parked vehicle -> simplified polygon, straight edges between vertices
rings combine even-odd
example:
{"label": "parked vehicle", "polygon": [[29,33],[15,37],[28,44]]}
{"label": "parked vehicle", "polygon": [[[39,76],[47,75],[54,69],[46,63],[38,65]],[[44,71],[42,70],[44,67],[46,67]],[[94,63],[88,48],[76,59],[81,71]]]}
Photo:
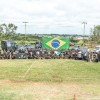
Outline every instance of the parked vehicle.
{"label": "parked vehicle", "polygon": [[96,46],[93,51],[98,53],[100,50],[100,46]]}
{"label": "parked vehicle", "polygon": [[1,47],[4,52],[4,50],[7,51],[15,51],[16,49],[16,45],[14,41],[10,40],[2,40],[1,43]]}
{"label": "parked vehicle", "polygon": [[35,44],[35,48],[42,48],[42,42],[41,41],[37,41]]}
{"label": "parked vehicle", "polygon": [[71,48],[74,50],[80,50],[81,48],[81,46],[79,45],[75,45]]}
{"label": "parked vehicle", "polygon": [[28,56],[27,49],[23,46],[25,45],[17,45],[17,48],[15,54],[16,52],[16,59],[24,59],[28,58]]}
{"label": "parked vehicle", "polygon": [[80,51],[82,52],[82,56],[83,58],[81,59],[86,60],[88,59],[89,52],[89,48],[87,47],[82,47]]}
{"label": "parked vehicle", "polygon": [[31,51],[35,49],[35,46],[34,46],[30,44],[26,44],[24,47],[29,51]]}

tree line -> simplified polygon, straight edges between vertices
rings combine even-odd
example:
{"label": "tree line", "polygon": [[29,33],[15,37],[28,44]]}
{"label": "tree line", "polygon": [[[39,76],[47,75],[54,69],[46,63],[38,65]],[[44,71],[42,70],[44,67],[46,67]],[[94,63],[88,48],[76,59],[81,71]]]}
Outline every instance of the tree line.
{"label": "tree line", "polygon": [[[25,39],[25,34],[17,33],[16,32],[18,28],[18,26],[17,26],[12,23],[6,24],[4,23],[0,25],[0,40],[8,40],[21,41],[21,43],[24,43]],[[39,37],[36,35],[36,36],[32,34],[26,34],[26,41],[36,41],[36,40],[41,38]]]}
{"label": "tree line", "polygon": [[[0,40],[9,40],[22,41],[22,43],[25,39],[25,34],[22,34],[18,33],[20,34],[16,33],[16,32],[18,28],[18,26],[17,26],[12,23],[6,24],[4,23],[0,25]],[[90,32],[91,32],[90,41],[92,41],[96,43],[100,43],[100,25],[95,25],[97,26],[93,26],[95,27],[91,29]],[[43,37],[38,36],[40,35],[30,34],[26,34],[26,40],[29,41],[35,41],[40,39]],[[71,40],[72,41],[73,41],[72,37]]]}

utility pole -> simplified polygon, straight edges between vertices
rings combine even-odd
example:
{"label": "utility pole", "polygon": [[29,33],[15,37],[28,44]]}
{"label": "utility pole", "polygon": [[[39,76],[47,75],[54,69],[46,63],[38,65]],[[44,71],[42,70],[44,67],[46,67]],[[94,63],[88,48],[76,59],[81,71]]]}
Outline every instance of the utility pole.
{"label": "utility pole", "polygon": [[83,46],[85,42],[84,38],[85,36],[85,24],[86,26],[87,22],[82,22],[82,23],[84,26],[83,37]]}
{"label": "utility pole", "polygon": [[29,22],[23,22],[25,25],[25,44],[26,42],[26,24]]}

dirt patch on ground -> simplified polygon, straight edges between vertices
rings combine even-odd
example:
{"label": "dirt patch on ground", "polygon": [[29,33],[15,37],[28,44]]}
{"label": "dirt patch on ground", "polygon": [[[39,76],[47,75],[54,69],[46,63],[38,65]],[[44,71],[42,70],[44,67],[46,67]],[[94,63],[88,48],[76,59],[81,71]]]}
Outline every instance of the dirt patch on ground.
{"label": "dirt patch on ground", "polygon": [[[22,96],[23,96],[23,99],[20,100],[27,100],[29,99],[24,98],[29,95],[31,96],[31,99],[28,100],[72,100],[74,99],[72,98],[77,98],[74,100],[100,100],[100,84],[87,84],[71,83],[55,83],[39,82],[29,82],[22,80],[23,81],[7,80],[0,80],[0,89],[2,90],[4,89],[5,91],[7,87],[7,92],[13,91],[13,92]],[[8,89],[9,87],[9,91]]]}

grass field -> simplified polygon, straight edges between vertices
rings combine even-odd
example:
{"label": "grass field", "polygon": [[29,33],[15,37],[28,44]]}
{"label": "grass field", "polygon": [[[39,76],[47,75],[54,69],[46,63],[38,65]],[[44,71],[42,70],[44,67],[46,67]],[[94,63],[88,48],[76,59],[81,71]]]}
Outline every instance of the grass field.
{"label": "grass field", "polygon": [[71,60],[61,59],[57,59],[55,60],[0,60],[0,100],[73,100],[74,94],[76,99],[77,100],[100,100],[100,63],[96,63],[80,61]]}

